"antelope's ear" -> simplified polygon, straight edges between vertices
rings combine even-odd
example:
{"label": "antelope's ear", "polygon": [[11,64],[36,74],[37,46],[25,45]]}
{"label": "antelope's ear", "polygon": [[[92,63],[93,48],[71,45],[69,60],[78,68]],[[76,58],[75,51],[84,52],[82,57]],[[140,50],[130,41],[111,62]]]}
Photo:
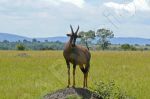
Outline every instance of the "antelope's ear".
{"label": "antelope's ear", "polygon": [[66,34],[67,36],[71,36],[71,34]]}
{"label": "antelope's ear", "polygon": [[79,35],[76,37],[80,38],[83,36]]}

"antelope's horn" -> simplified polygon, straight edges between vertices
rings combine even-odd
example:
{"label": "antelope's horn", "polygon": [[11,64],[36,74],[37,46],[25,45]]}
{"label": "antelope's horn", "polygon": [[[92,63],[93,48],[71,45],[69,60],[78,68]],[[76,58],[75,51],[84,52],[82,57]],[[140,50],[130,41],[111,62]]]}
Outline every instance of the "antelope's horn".
{"label": "antelope's horn", "polygon": [[71,24],[70,26],[72,34],[74,33],[72,26]]}
{"label": "antelope's horn", "polygon": [[79,29],[79,24],[78,27],[75,33],[77,34]]}

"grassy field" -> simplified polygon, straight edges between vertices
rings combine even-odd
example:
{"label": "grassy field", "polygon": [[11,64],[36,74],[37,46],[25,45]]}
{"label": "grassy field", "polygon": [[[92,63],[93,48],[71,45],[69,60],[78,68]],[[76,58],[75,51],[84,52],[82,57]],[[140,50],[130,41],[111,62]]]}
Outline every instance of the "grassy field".
{"label": "grassy field", "polygon": [[[46,94],[55,90],[65,88],[67,85],[67,69],[62,53],[62,51],[19,51],[0,51],[0,99],[40,99]],[[103,52],[99,51],[101,52],[92,52],[91,66],[88,80],[90,88],[94,87],[94,83],[100,81],[107,82],[111,80],[114,80],[116,84],[124,90],[130,95],[137,97],[137,99],[149,99],[150,97],[150,52],[127,52],[113,52],[109,51]],[[77,66],[76,75],[76,86],[78,87],[82,87],[82,82],[83,76],[81,72]]]}

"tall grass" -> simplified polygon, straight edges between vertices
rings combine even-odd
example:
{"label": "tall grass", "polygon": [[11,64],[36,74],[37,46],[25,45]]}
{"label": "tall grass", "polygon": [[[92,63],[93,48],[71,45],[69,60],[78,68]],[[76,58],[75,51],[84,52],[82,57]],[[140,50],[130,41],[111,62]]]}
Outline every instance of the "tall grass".
{"label": "tall grass", "polygon": [[[0,99],[37,99],[41,98],[46,94],[55,90],[65,88],[67,85],[67,68],[61,51],[0,51]],[[128,93],[129,95],[137,97],[139,99],[148,99],[150,96],[149,91],[150,93],[150,52],[144,52],[140,51],[132,52],[127,51],[125,52],[116,52],[108,51],[104,52],[100,51],[95,51],[97,52],[92,52],[91,66],[89,74],[88,82],[89,88],[95,87],[95,82],[103,81],[106,82],[114,80],[117,85]],[[83,81],[82,82],[83,77],[82,73],[77,66],[76,75],[76,87],[82,87]]]}

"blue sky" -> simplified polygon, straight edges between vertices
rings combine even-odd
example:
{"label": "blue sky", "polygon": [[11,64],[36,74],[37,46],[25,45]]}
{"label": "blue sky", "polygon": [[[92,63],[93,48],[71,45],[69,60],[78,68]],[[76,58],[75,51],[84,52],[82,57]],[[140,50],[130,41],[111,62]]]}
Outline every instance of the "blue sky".
{"label": "blue sky", "polygon": [[150,0],[1,0],[0,3],[0,32],[9,33],[25,36],[30,37],[44,37],[61,36],[65,36],[66,33],[70,32],[69,24],[70,25],[71,23],[75,29],[79,24],[80,26],[80,31],[86,31],[90,29],[95,30],[95,31],[99,28],[106,28],[110,29],[115,32],[114,33],[116,37],[133,37],[150,38]]}

